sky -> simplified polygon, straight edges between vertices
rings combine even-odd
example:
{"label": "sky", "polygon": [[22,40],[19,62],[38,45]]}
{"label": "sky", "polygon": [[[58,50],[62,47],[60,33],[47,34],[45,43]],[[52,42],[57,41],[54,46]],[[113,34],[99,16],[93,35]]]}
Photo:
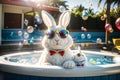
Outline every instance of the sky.
{"label": "sky", "polygon": [[94,9],[94,12],[99,11],[101,11],[104,5],[105,4],[103,4],[105,0],[103,0],[99,8],[98,7],[98,1],[100,0],[64,0],[68,2],[65,4],[69,5],[70,8],[74,8],[72,7],[82,4],[85,8],[89,8],[90,7]]}

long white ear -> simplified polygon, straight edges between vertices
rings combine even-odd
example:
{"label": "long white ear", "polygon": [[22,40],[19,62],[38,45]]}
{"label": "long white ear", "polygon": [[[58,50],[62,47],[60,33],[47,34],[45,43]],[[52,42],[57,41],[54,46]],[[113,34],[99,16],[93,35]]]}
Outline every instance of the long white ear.
{"label": "long white ear", "polygon": [[70,15],[69,11],[66,11],[62,13],[59,19],[58,25],[59,25],[65,28],[67,27],[70,21],[71,16]]}
{"label": "long white ear", "polygon": [[43,10],[41,13],[44,24],[49,28],[52,28],[50,27],[56,26],[56,23],[53,17],[47,12]]}

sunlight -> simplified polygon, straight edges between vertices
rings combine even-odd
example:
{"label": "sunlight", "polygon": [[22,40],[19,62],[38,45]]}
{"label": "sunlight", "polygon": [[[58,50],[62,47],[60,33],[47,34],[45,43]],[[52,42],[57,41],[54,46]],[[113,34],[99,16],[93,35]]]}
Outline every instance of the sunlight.
{"label": "sunlight", "polygon": [[115,56],[113,60],[117,63],[120,63],[120,57],[119,56],[116,56],[116,58]]}
{"label": "sunlight", "polygon": [[23,0],[23,1],[36,3],[39,4],[41,2],[45,2],[45,0]]}

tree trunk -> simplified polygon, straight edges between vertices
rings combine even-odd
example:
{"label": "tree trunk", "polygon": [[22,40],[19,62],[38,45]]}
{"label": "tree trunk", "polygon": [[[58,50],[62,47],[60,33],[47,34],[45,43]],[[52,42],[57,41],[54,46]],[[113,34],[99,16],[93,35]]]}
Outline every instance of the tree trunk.
{"label": "tree trunk", "polygon": [[[107,16],[106,20],[106,24],[110,23],[110,8],[111,4],[110,0],[107,0],[107,8],[106,12]],[[109,39],[109,35],[110,35],[108,31],[106,29],[106,35],[105,42],[107,46],[108,44]]]}

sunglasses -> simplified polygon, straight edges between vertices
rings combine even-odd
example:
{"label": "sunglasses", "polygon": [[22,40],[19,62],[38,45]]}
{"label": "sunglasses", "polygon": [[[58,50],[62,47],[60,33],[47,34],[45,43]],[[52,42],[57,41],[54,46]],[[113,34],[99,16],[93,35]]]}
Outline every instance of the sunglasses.
{"label": "sunglasses", "polygon": [[54,30],[56,31],[50,30],[52,31],[47,32],[47,36],[49,40],[50,39],[54,38],[55,34],[57,34],[62,38],[66,38],[68,36],[69,32],[68,30]]}

